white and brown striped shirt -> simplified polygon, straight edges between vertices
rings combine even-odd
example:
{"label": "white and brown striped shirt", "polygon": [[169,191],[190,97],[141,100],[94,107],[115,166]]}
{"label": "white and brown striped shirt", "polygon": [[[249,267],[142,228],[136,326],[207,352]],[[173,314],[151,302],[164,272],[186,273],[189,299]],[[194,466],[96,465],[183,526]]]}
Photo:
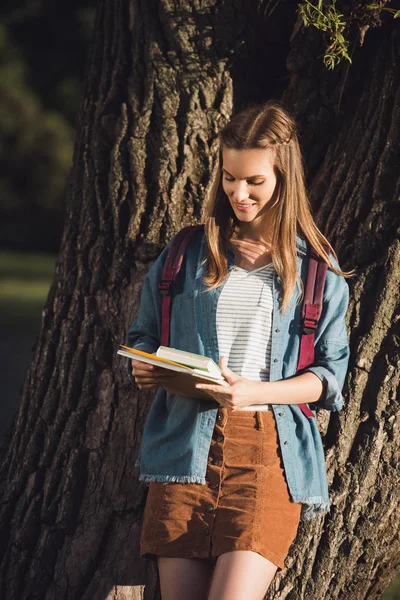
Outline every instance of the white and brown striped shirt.
{"label": "white and brown striped shirt", "polygon": [[218,300],[216,321],[219,351],[219,356],[225,356],[227,366],[236,373],[251,380],[260,381],[269,381],[273,301],[273,281],[274,271],[273,262],[262,267],[252,270],[248,270],[235,266],[230,272]]}

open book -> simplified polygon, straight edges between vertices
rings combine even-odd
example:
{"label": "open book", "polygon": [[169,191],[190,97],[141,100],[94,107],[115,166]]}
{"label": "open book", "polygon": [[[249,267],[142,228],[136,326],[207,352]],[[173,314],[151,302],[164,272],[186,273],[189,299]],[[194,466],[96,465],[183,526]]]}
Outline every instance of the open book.
{"label": "open book", "polygon": [[[157,351],[153,354],[123,345],[121,345],[117,353],[125,357],[137,360],[176,372],[176,377],[172,378],[166,383],[160,384],[170,393],[182,396],[201,399],[216,400],[205,390],[195,388],[195,384],[199,382],[208,382],[229,387],[229,383],[225,380],[220,368],[212,359],[196,354],[164,346],[160,346]],[[251,405],[236,410],[257,411],[269,410],[269,405]]]}
{"label": "open book", "polygon": [[[176,377],[170,379],[167,383],[161,385],[170,393],[188,397],[203,399],[214,399],[205,390],[195,389],[195,384],[201,381],[207,381],[211,383],[215,383],[229,387],[228,383],[222,375],[218,365],[211,359],[182,351],[178,351],[174,349],[160,346],[156,353],[152,354],[126,346],[120,345],[118,352],[120,355],[164,368],[168,370],[176,372]],[[179,362],[166,357],[169,349],[180,355]],[[214,363],[211,367],[207,361]],[[160,357],[159,353],[165,355]],[[187,355],[186,362],[184,355]],[[162,351],[167,348],[167,352]]]}

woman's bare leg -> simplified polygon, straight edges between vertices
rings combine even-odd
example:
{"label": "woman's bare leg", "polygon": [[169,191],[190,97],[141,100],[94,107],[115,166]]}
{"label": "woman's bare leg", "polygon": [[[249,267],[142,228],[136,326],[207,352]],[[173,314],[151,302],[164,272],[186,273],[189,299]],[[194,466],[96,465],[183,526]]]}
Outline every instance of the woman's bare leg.
{"label": "woman's bare leg", "polygon": [[224,553],[219,556],[216,564],[209,594],[208,600],[262,600],[265,595],[278,567],[273,563],[254,551],[234,551]]}
{"label": "woman's bare leg", "polygon": [[216,563],[216,559],[191,559],[164,557],[158,557],[157,561],[158,567],[162,600],[207,600],[209,590],[213,573],[214,566]]}

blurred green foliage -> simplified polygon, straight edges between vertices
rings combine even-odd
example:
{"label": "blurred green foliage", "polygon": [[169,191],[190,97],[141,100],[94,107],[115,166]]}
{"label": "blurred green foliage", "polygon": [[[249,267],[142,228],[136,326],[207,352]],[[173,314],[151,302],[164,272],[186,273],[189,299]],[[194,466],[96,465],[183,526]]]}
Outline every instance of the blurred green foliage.
{"label": "blurred green foliage", "polygon": [[0,80],[3,84],[0,88],[0,166],[1,170],[0,187],[0,196],[1,208],[6,211],[22,210],[27,203],[47,211],[58,210],[61,195],[64,191],[66,174],[70,168],[73,144],[73,130],[63,114],[58,111],[44,108],[39,97],[29,82],[30,74],[21,52],[10,40],[5,27],[0,24]]}
{"label": "blurred green foliage", "polygon": [[95,0],[73,1],[59,7],[45,1],[17,1],[3,3],[0,11],[0,247],[57,251],[60,242],[65,205],[67,179],[72,162],[75,123],[83,93],[84,68],[87,50],[94,22]]}
{"label": "blurred green foliage", "polygon": [[383,595],[382,596],[382,600],[400,600],[400,572],[399,572],[390,585],[385,591]]}

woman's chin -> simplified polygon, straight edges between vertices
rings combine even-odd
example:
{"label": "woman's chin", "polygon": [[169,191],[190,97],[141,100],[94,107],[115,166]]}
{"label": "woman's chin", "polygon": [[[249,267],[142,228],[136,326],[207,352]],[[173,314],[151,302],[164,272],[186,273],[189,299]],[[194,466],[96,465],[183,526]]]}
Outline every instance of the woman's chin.
{"label": "woman's chin", "polygon": [[254,220],[254,218],[258,215],[254,214],[250,214],[241,212],[240,213],[236,213],[236,217],[239,221],[248,222]]}

